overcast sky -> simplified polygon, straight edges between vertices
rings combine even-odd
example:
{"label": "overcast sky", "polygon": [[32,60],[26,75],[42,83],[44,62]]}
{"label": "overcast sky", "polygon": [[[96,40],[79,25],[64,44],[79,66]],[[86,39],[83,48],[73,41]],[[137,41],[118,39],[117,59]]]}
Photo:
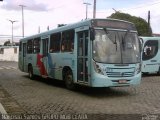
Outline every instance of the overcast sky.
{"label": "overcast sky", "polygon": [[[92,4],[88,6],[88,18],[92,18],[93,14],[93,1],[95,0],[3,0],[3,2],[0,2],[0,35],[11,35],[11,22],[7,21],[9,20],[14,20],[19,21],[14,23],[14,35],[18,36],[22,36],[22,14],[21,7],[18,5],[25,5],[24,10],[25,31],[24,32],[25,36],[33,35],[38,33],[38,29],[40,25],[41,32],[46,31],[48,26],[52,29],[57,27],[57,24],[67,24],[76,22],[80,21],[85,18],[85,12],[86,8],[84,4],[82,3],[87,2]],[[147,16],[149,9],[151,13],[151,26],[154,33],[159,33],[160,35],[160,14],[159,10],[160,6],[160,0],[97,0],[97,10],[96,17],[99,18],[105,18],[109,16],[113,13],[115,12],[113,8],[118,11],[126,13],[128,13],[135,16],[145,18],[143,19],[147,20]]]}

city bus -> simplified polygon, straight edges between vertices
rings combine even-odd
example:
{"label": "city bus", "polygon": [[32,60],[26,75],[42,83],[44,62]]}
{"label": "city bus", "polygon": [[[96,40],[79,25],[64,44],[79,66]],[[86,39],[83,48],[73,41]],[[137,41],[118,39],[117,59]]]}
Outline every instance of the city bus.
{"label": "city bus", "polygon": [[160,37],[144,37],[140,36],[140,38],[142,42],[142,73],[146,74],[150,74],[155,73],[160,74]]}
{"label": "city bus", "polygon": [[76,84],[92,87],[109,87],[124,86],[139,85],[141,80],[141,57],[140,44],[136,28],[134,24],[126,21],[114,19],[88,19],[74,24],[70,24],[51,30],[28,37],[24,38],[20,40],[19,57],[19,68],[21,71],[29,73],[29,78],[33,79],[35,75],[41,76],[46,78],[50,78],[58,80],[63,80],[65,84],[68,89],[74,89]]}

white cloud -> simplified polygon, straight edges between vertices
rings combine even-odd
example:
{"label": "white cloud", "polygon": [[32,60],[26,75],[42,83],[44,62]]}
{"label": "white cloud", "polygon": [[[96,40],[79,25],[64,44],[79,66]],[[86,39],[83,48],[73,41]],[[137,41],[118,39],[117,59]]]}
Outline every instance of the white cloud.
{"label": "white cloud", "polygon": [[[4,24],[0,23],[1,28],[5,28],[4,29],[0,29],[0,34],[4,34],[11,35],[10,29],[11,25],[6,19],[17,20],[20,22],[14,23],[15,28],[17,26],[21,26],[21,8],[17,5],[21,4],[25,5],[24,12],[25,31],[25,35],[27,36],[30,35],[35,34],[38,32],[38,28],[39,26],[41,27],[41,31],[46,31],[47,25],[48,27],[49,24],[50,28],[54,28],[58,25],[56,24],[66,24],[74,22],[79,21],[85,17],[85,7],[82,0],[66,0],[68,1],[62,0],[56,0],[52,1],[48,0],[43,1],[37,0],[18,0],[14,1],[6,0],[1,7],[2,8],[0,12],[0,15],[4,17],[3,18],[2,20]],[[14,29],[14,35],[20,35],[22,34],[21,29],[21,27],[18,28],[20,29]],[[43,11],[39,12],[37,12],[41,10]],[[45,6],[45,7],[42,6],[46,5]],[[43,9],[40,8],[42,7]]]}
{"label": "white cloud", "polygon": [[3,4],[4,5],[0,7],[6,10],[18,10],[22,9],[18,6],[20,5],[24,5],[27,7],[25,8],[29,10],[40,11],[47,11],[48,10],[47,5],[48,4],[42,3],[38,3],[34,0],[13,0],[15,1],[11,0],[5,0]]}
{"label": "white cloud", "polygon": [[155,6],[151,7],[151,6],[144,9],[145,8],[142,8],[138,10],[137,10],[130,12],[134,15],[139,16],[143,18],[147,21],[148,21],[148,12],[150,9],[150,21],[153,32],[158,33],[160,33],[160,27],[158,27],[159,25],[160,17],[160,13],[157,12],[158,8],[160,8],[160,5]]}
{"label": "white cloud", "polygon": [[[22,35],[22,24],[21,7],[18,5],[22,4],[26,6],[24,9],[25,35],[26,36],[27,36],[38,33],[38,29],[39,25],[41,27],[41,31],[45,31],[47,30],[47,26],[50,26],[50,29],[57,27],[57,24],[67,24],[76,22],[85,19],[85,15],[86,9],[84,3],[83,5],[84,0],[52,0],[54,1],[48,0],[4,0],[4,2],[0,4],[0,24],[1,28],[0,31],[0,35],[11,35],[11,23],[6,19],[16,20],[19,22],[14,23],[14,35],[18,35],[18,36]],[[135,16],[141,17],[147,20],[147,13],[149,9],[151,12],[151,26],[154,33],[160,33],[160,27],[159,23],[160,19],[160,15],[159,11],[160,5],[157,0],[153,0],[148,3],[145,0],[145,4],[134,5],[134,6],[130,8],[125,7],[127,8],[122,9],[122,8],[116,10],[121,10],[121,12],[125,12]],[[109,9],[97,9],[96,17],[99,18],[105,18],[109,16],[114,12],[111,8],[114,8],[114,6]],[[92,18],[93,14],[93,4],[89,6],[88,7],[88,18]],[[104,0],[104,4],[108,4]],[[158,3],[156,4],[150,5],[153,3]]]}

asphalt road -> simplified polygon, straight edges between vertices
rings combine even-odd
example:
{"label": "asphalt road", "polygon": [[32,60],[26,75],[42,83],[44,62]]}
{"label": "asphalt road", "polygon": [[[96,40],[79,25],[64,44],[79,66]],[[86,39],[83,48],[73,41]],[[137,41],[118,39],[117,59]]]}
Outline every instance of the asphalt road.
{"label": "asphalt road", "polygon": [[[102,119],[111,118],[116,120],[121,118],[124,119],[146,120],[146,118],[157,120],[160,120],[160,76],[153,75],[149,75],[142,78],[142,82],[140,86],[134,87],[127,87],[105,88],[93,88],[79,87],[74,91],[67,90],[62,82],[57,81],[49,79],[43,79],[37,76],[36,80],[30,80],[27,73],[23,73],[17,69],[17,62],[0,62],[0,102],[4,107],[8,114],[30,114],[41,115],[41,119],[43,118],[42,115],[56,115],[47,117],[49,118],[60,119],[90,119],[88,118],[97,119]],[[55,116],[59,114],[61,116]]]}

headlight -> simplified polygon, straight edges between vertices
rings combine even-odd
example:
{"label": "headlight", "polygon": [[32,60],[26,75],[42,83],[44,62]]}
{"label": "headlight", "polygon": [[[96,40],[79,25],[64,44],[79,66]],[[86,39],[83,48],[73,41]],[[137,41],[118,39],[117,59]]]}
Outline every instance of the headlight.
{"label": "headlight", "polygon": [[97,64],[95,63],[97,62],[93,62],[94,70],[98,73],[104,75],[99,65]]}
{"label": "headlight", "polygon": [[135,73],[136,74],[137,74],[141,72],[141,66],[140,62],[137,66],[136,64]]}

